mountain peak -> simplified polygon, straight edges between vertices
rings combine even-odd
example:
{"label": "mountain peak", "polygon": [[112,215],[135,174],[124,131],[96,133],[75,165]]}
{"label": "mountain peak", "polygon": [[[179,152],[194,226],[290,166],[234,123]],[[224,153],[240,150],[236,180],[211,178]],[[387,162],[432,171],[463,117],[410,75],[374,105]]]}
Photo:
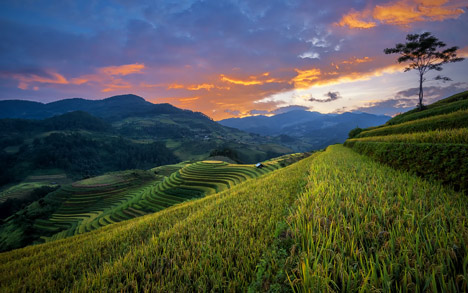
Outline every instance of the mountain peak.
{"label": "mountain peak", "polygon": [[118,95],[103,99],[103,101],[111,101],[128,102],[143,102],[141,101],[147,102],[145,99],[137,95],[131,94],[127,94],[123,95]]}

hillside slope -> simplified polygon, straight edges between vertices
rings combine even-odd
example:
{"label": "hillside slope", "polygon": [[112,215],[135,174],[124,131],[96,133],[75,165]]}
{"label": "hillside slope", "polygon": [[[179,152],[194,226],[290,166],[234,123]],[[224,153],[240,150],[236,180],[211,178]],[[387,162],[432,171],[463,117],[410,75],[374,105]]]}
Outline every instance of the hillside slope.
{"label": "hillside slope", "polygon": [[394,117],[384,125],[363,130],[354,137],[346,141],[345,145],[355,150],[396,168],[412,171],[418,175],[431,180],[436,180],[453,186],[458,190],[468,192],[468,90],[427,106],[423,111],[413,110]]}
{"label": "hillside slope", "polygon": [[[342,146],[332,146],[325,151],[257,179],[244,182],[229,190],[175,206],[154,214],[115,224],[84,234],[61,240],[0,254],[0,288],[1,292],[20,291],[211,291],[230,291],[263,290],[293,287],[307,291],[334,290],[340,291],[399,290],[463,291],[467,289],[468,255],[466,251],[468,235],[467,218],[468,206],[463,195],[400,171],[385,167]],[[279,241],[285,245],[273,245]]]}
{"label": "hillside slope", "polygon": [[263,137],[220,125],[202,113],[183,110],[167,104],[153,104],[136,95],[123,95],[100,100],[69,99],[46,104],[23,101],[0,101],[0,117],[11,117],[0,119],[0,163],[3,167],[0,171],[0,187],[7,184],[18,183],[37,171],[47,171],[51,169],[59,169],[69,177],[75,180],[108,172],[138,168],[145,169],[160,165],[189,160],[203,160],[215,153],[219,155],[229,155],[235,161],[241,163],[254,163],[292,152],[292,149],[282,144],[281,140]]}
{"label": "hillside slope", "polygon": [[74,235],[91,231],[110,224],[127,220],[156,212],[185,201],[203,197],[232,187],[244,181],[252,179],[286,166],[308,156],[308,154],[290,154],[264,162],[262,168],[257,168],[253,165],[230,164],[218,161],[204,161],[191,164],[184,162],[175,165],[161,166],[148,171],[134,170],[112,173],[75,182],[69,185],[65,185],[41,199],[27,206],[10,217],[1,222],[0,231],[0,252],[26,246],[30,244],[60,239]]}

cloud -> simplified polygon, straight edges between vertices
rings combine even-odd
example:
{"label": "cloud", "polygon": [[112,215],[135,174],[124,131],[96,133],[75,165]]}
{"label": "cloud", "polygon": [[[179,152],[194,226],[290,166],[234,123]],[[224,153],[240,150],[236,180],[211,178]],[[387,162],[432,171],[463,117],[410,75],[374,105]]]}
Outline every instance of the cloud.
{"label": "cloud", "polygon": [[281,80],[274,78],[269,77],[271,73],[267,72],[266,72],[258,76],[249,76],[249,78],[244,80],[240,79],[230,78],[221,73],[220,77],[221,81],[239,85],[249,86],[252,85],[262,85],[268,83],[277,83],[282,82]]}
{"label": "cloud", "polygon": [[346,26],[350,28],[367,29],[377,26],[376,22],[368,20],[370,18],[371,12],[371,11],[367,9],[360,12],[353,9],[350,12],[343,16],[338,24],[340,26]]}
{"label": "cloud", "polygon": [[298,110],[305,111],[309,110],[309,107],[307,107],[299,105],[288,105],[290,106],[286,106],[278,108],[272,111],[269,112],[276,115],[279,114],[283,114],[289,112]]}
{"label": "cloud", "polygon": [[314,81],[318,80],[321,75],[321,70],[317,68],[312,68],[308,70],[304,70],[296,69],[295,70],[297,73],[296,77],[293,78],[292,81],[294,84],[295,88],[306,88],[310,86]]}
{"label": "cloud", "polygon": [[267,110],[258,110],[254,109],[247,112],[249,113],[247,114],[252,115],[261,115],[270,114],[271,112]]}
{"label": "cloud", "polygon": [[342,98],[339,92],[331,92],[331,91],[327,93],[324,96],[329,98],[323,99],[317,99],[312,97],[307,100],[311,102],[315,102],[326,103],[331,102]]}
{"label": "cloud", "polygon": [[[395,115],[415,108],[418,102],[418,98],[419,88],[408,88],[408,89],[397,92],[393,98],[377,101],[372,101],[367,103],[363,106],[352,109],[346,109],[360,112],[364,112],[373,114],[394,116]],[[446,87],[438,86],[429,86],[424,88],[425,96],[423,102],[425,104],[431,104],[441,99],[446,98],[463,90],[468,86],[468,83],[454,83]]]}
{"label": "cloud", "polygon": [[238,116],[240,115],[240,111],[239,110],[235,110],[227,109],[225,110],[224,111],[224,112],[234,116]]}
{"label": "cloud", "polygon": [[382,5],[377,5],[372,8],[367,8],[361,11],[357,11],[353,9],[342,17],[338,25],[344,27],[363,29],[369,29],[377,26],[378,23],[392,25],[405,26],[417,22],[442,21],[446,19],[452,19],[457,18],[465,12],[462,8],[467,6],[461,1],[455,1],[455,3],[445,0],[402,0],[394,2],[389,2]]}
{"label": "cloud", "polygon": [[316,52],[310,51],[303,53],[298,56],[299,57],[303,59],[307,58],[314,59],[320,59],[320,54]]}
{"label": "cloud", "polygon": [[374,60],[375,59],[366,56],[362,58],[358,58],[354,56],[354,57],[351,58],[347,60],[342,61],[341,63],[344,64],[356,64],[370,62]]}
{"label": "cloud", "polygon": [[209,91],[214,88],[215,88],[215,85],[213,84],[204,83],[202,84],[198,84],[184,85],[176,83],[174,83],[167,85],[167,87],[168,90],[173,89],[185,89],[191,91],[197,91],[203,89]]}
{"label": "cloud", "polygon": [[138,73],[142,73],[142,71],[145,67],[144,64],[136,63],[135,64],[131,64],[116,66],[111,66],[99,68],[97,71],[102,74],[109,75],[118,75],[125,76],[131,74]]}

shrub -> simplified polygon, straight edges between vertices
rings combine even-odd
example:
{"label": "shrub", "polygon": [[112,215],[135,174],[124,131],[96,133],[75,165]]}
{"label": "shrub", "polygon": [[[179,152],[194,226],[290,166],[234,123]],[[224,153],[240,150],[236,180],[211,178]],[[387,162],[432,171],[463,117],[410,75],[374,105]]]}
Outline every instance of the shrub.
{"label": "shrub", "polygon": [[453,185],[457,190],[468,191],[468,149],[466,145],[454,144],[409,143],[373,142],[347,141],[345,145],[362,154],[372,157],[378,161],[399,169],[411,171],[426,179],[439,181],[445,184]]}

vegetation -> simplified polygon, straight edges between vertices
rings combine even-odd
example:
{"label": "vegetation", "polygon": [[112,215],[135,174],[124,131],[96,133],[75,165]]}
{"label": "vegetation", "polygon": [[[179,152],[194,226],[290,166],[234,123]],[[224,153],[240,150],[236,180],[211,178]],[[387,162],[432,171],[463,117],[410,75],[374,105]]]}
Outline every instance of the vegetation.
{"label": "vegetation", "polygon": [[231,189],[196,200],[174,206],[157,213],[107,226],[98,230],[69,238],[0,254],[0,290],[4,292],[21,290],[30,291],[133,291],[174,291],[245,290],[251,282],[263,253],[273,243],[276,224],[287,214],[288,208],[306,183],[307,171],[313,158],[311,157],[257,179],[246,181]]}
{"label": "vegetation", "polygon": [[396,168],[407,170],[430,180],[439,181],[447,185],[451,185],[457,190],[468,192],[468,110],[464,107],[468,107],[467,92],[463,92],[439,101],[420,111],[413,111],[397,116],[381,127],[366,129],[354,138],[346,140],[345,145],[352,148],[360,153],[365,154],[381,162]]}
{"label": "vegetation", "polygon": [[[28,244],[54,240],[94,230],[107,225],[159,211],[178,203],[222,191],[249,179],[254,178],[293,163],[307,156],[302,154],[292,154],[283,156],[263,163],[263,168],[256,168],[252,165],[230,164],[218,161],[206,161],[189,164],[185,163],[154,168],[152,172],[133,170],[122,172],[116,172],[76,182],[71,185],[66,185],[39,203],[32,204],[19,212],[7,221],[0,229],[0,250],[7,250],[24,246]],[[16,231],[14,237],[10,237],[10,231]]]}
{"label": "vegetation", "polygon": [[200,199],[179,204],[156,213],[110,225],[97,230],[68,238],[0,254],[0,288],[1,292],[20,291],[205,291],[287,290],[292,288],[298,291],[369,291],[373,290],[396,291],[467,291],[468,254],[466,250],[468,238],[467,217],[468,206],[463,195],[442,186],[384,166],[341,146],[331,146],[327,150],[254,180],[245,181],[230,189]]}
{"label": "vegetation", "polygon": [[423,111],[416,109],[407,112],[396,116],[388,121],[386,124],[391,125],[397,124],[405,122],[419,119],[438,115],[445,114],[468,109],[468,91],[467,91],[454,95],[448,98],[427,106]]}
{"label": "vegetation", "polygon": [[406,122],[400,124],[385,126],[363,131],[356,137],[358,138],[376,136],[380,136],[396,134],[430,131],[444,129],[454,129],[468,127],[468,109],[447,114],[439,115]]}
{"label": "vegetation", "polygon": [[[71,178],[76,180],[98,175],[106,172],[133,169],[143,169],[188,160],[202,160],[208,158],[211,151],[229,149],[236,157],[235,161],[242,163],[254,163],[292,152],[290,148],[278,144],[275,139],[263,138],[230,128],[224,127],[202,114],[176,108],[167,104],[154,105],[138,97],[131,95],[111,98],[100,101],[88,101],[80,99],[66,100],[45,105],[38,103],[32,103],[40,108],[29,113],[20,109],[14,107],[15,101],[3,102],[12,111],[3,111],[0,116],[15,112],[21,117],[27,114],[33,117],[59,112],[66,112],[64,114],[41,120],[13,119],[0,119],[0,163],[4,168],[0,169],[0,188],[5,185],[19,183],[32,173],[39,169],[60,168]],[[89,111],[104,118],[99,118],[82,111],[67,112],[71,109],[79,109]]]}
{"label": "vegetation", "polygon": [[[425,80],[425,74],[431,70],[441,71],[443,64],[463,61],[464,58],[457,57],[456,53],[458,49],[456,46],[442,50],[446,45],[428,32],[420,34],[408,34],[406,37],[407,42],[405,44],[399,43],[393,48],[388,48],[384,49],[384,54],[399,54],[398,63],[410,62],[405,69],[405,72],[415,69],[419,74],[419,100],[418,107],[421,111],[423,108],[423,83]],[[439,76],[435,79],[450,80],[449,78]]]}
{"label": "vegetation", "polygon": [[468,254],[466,250],[468,238],[467,216],[468,206],[465,196],[436,184],[424,181],[407,173],[384,167],[368,158],[356,154],[351,150],[338,146],[332,146],[312,162],[306,191],[297,200],[297,207],[289,218],[290,229],[300,249],[298,265],[289,275],[293,288],[298,291],[332,291],[361,292],[374,291],[397,292],[401,291],[462,292],[468,290]]}
{"label": "vegetation", "polygon": [[397,134],[381,136],[374,136],[359,138],[352,139],[348,139],[347,143],[359,141],[364,142],[368,141],[379,142],[399,142],[422,143],[439,143],[462,144],[468,144],[468,128],[459,128],[455,129],[445,129],[428,131],[424,132],[420,132]]}
{"label": "vegetation", "polygon": [[349,132],[348,137],[349,138],[353,138],[355,137],[363,131],[363,129],[358,127],[357,127],[353,129]]}
{"label": "vegetation", "polygon": [[433,181],[439,181],[448,185],[451,185],[458,190],[468,191],[468,149],[466,144],[409,143],[388,142],[350,141],[345,143],[345,146],[351,147],[358,152],[370,156],[378,161],[399,169],[409,170],[418,175]]}

